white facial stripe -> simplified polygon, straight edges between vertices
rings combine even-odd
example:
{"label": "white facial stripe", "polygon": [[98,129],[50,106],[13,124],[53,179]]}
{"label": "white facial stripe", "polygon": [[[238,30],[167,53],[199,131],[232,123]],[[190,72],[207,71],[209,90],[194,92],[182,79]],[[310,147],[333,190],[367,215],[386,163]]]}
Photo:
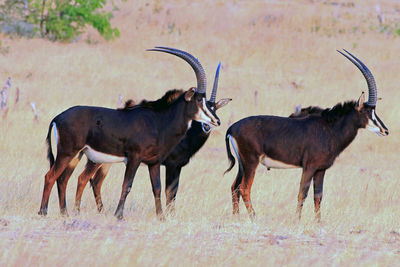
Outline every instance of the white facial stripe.
{"label": "white facial stripe", "polygon": [[260,163],[267,167],[268,168],[288,169],[289,168],[300,168],[300,166],[297,166],[289,164],[276,160],[272,159],[265,155],[264,155],[260,157]]}
{"label": "white facial stripe", "polygon": [[371,119],[368,119],[368,124],[366,125],[366,129],[370,131],[375,133],[380,134],[380,128],[377,126],[375,124]]}
{"label": "white facial stripe", "polygon": [[206,104],[206,101],[204,97],[202,103],[203,108],[206,113],[206,115],[208,115],[211,119],[212,121],[216,121],[216,119],[213,115],[209,110]]}
{"label": "white facial stripe", "polygon": [[205,100],[203,97],[202,101],[202,105],[195,116],[195,120],[201,122],[209,124],[211,126],[213,125],[216,120],[215,118],[209,111],[205,104]]}
{"label": "white facial stripe", "polygon": [[125,157],[117,156],[109,154],[108,154],[94,150],[94,149],[87,145],[85,145],[84,150],[85,155],[89,158],[88,159],[96,163],[115,163],[122,162],[126,163],[127,162],[127,158]]}
{"label": "white facial stripe", "polygon": [[383,136],[387,134],[383,134],[383,128],[381,124],[377,118],[375,112],[375,110],[372,110],[371,115],[371,119],[368,119],[368,124],[366,125],[366,129],[372,132],[376,133],[380,136]]}
{"label": "white facial stripe", "polygon": [[206,124],[211,124],[211,119],[206,115],[202,109],[200,109],[198,113],[196,115],[195,120],[201,122],[208,123]]}
{"label": "white facial stripe", "polygon": [[377,121],[375,113],[375,110],[372,110],[372,119],[375,121]]}

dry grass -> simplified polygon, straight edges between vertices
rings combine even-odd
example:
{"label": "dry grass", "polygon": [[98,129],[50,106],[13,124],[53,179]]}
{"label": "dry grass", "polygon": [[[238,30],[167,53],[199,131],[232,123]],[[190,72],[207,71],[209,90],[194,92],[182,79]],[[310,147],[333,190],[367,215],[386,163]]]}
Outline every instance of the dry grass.
{"label": "dry grass", "polygon": [[[116,265],[223,266],[292,265],[395,265],[400,261],[400,203],[399,156],[400,116],[398,78],[400,47],[400,36],[380,33],[375,11],[375,1],[338,1],[338,6],[329,1],[204,1],[200,3],[180,1],[130,1],[119,4],[120,10],[112,22],[121,29],[121,39],[108,43],[101,40],[95,45],[89,45],[83,39],[71,44],[56,44],[44,40],[8,39],[2,37],[3,44],[11,47],[8,55],[0,55],[0,80],[12,76],[13,86],[22,89],[21,102],[17,105],[11,104],[7,119],[0,123],[0,181],[0,266]],[[103,186],[105,214],[97,214],[90,187],[84,192],[81,215],[72,215],[77,176],[85,162],[80,163],[70,181],[67,198],[70,216],[65,218],[59,216],[56,188],[51,193],[48,218],[40,218],[37,214],[43,188],[43,178],[48,168],[44,140],[49,122],[54,116],[70,106],[81,104],[116,107],[119,93],[125,97],[155,99],[171,88],[188,88],[195,85],[193,72],[182,60],[144,50],[157,45],[179,47],[199,57],[211,80],[219,59],[223,62],[218,98],[231,97],[235,100],[218,113],[224,124],[212,133],[210,140],[182,172],[176,215],[161,224],[156,218],[147,168],[140,168],[125,207],[125,220],[119,223],[113,216],[120,193],[124,166],[115,164]],[[251,224],[241,203],[242,214],[237,218],[231,216],[230,187],[237,169],[222,177],[227,165],[223,138],[230,116],[235,120],[254,114],[273,114],[287,116],[298,103],[328,107],[342,101],[356,99],[366,87],[364,79],[358,70],[334,50],[348,47],[368,65],[374,74],[382,100],[378,104],[378,113],[391,131],[388,137],[380,138],[362,129],[355,141],[343,152],[326,175],[321,224],[314,223],[312,195],[306,201],[302,221],[296,221],[294,213],[300,174],[300,170],[274,170],[258,169],[251,197],[259,219]],[[387,22],[393,26],[399,19],[400,3],[388,0],[380,2]],[[35,124],[29,104],[32,100],[37,103],[40,121]],[[94,41],[99,37],[89,30]],[[258,91],[257,104],[253,98]]]}

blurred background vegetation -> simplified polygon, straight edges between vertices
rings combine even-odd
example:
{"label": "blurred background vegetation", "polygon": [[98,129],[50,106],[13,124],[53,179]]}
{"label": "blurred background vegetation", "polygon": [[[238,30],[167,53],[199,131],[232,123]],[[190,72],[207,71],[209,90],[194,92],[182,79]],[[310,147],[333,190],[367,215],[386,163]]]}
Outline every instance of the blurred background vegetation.
{"label": "blurred background vegetation", "polygon": [[110,11],[103,10],[108,1],[104,0],[76,0],[72,1],[58,0],[5,0],[0,6],[0,29],[3,33],[31,38],[34,37],[41,37],[56,41],[71,41],[78,37],[85,29],[87,25],[91,26],[99,32],[105,39],[109,40],[119,36],[119,30],[111,26],[110,20],[113,16],[113,11],[118,9],[112,0],[111,2],[113,9]]}
{"label": "blurred background vegetation", "polygon": [[[113,17],[113,14],[119,9],[115,1],[95,0],[2,0],[0,6],[0,32],[14,36],[19,36],[31,38],[36,37],[47,38],[54,41],[61,41],[68,42],[76,40],[89,26],[93,27],[103,37],[108,40],[118,37],[120,33],[118,27],[112,27],[110,21]],[[339,18],[339,14],[327,17],[321,16],[313,21],[310,31],[314,33],[319,33],[331,37],[339,34],[375,32],[400,37],[400,21],[399,17],[381,13],[382,11],[378,1],[375,7],[377,19],[372,21],[367,17],[346,28],[340,26],[340,19],[351,19],[351,13],[344,14]],[[152,10],[155,15],[163,12],[165,8],[163,2],[159,0],[154,0],[146,2],[146,6],[152,5]],[[355,8],[355,2],[346,2],[324,1],[325,5],[334,7],[339,6],[343,8]],[[166,31],[169,35],[175,31],[181,32],[181,29],[177,27],[176,23],[170,22]],[[275,23],[278,18],[274,16],[264,17],[264,22]],[[128,0],[117,1],[120,2],[125,2]],[[257,21],[251,22],[255,25]]]}

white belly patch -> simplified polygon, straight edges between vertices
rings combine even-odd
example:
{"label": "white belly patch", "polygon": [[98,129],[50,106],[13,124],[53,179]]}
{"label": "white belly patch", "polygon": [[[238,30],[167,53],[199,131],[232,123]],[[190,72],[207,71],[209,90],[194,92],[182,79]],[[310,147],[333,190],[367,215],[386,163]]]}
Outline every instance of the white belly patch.
{"label": "white belly patch", "polygon": [[96,163],[117,163],[122,162],[126,163],[127,161],[126,157],[117,156],[97,151],[91,148],[90,146],[86,145],[83,150],[86,156],[92,161]]}
{"label": "white belly patch", "polygon": [[297,166],[289,164],[276,160],[272,159],[265,155],[264,155],[260,157],[260,163],[267,167],[268,168],[288,169],[291,168],[300,168],[300,166]]}

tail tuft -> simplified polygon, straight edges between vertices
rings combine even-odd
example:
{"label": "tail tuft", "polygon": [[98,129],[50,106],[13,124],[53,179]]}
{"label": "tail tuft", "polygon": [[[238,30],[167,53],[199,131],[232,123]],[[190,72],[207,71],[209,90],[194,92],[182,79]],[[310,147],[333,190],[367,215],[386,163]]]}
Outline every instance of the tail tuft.
{"label": "tail tuft", "polygon": [[49,126],[48,135],[47,133],[46,141],[48,149],[47,156],[48,159],[50,164],[50,169],[53,166],[55,161],[54,156],[52,152],[51,141],[51,132],[52,128],[56,126],[55,122],[52,121]]}
{"label": "tail tuft", "polygon": [[228,159],[230,163],[230,165],[226,171],[225,170],[224,175],[228,172],[234,167],[235,163],[235,159],[231,152],[230,146],[230,142],[232,142],[232,136],[230,134],[230,127],[227,131],[225,138],[226,148]]}

